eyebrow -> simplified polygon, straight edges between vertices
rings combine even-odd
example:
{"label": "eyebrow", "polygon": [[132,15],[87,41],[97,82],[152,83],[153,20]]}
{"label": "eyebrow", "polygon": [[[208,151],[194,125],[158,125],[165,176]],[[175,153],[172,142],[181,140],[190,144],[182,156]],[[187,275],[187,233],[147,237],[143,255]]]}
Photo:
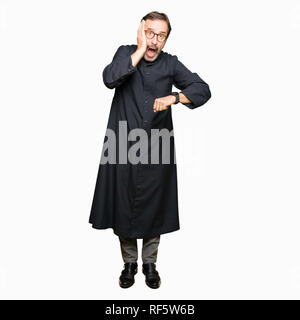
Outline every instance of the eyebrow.
{"label": "eyebrow", "polygon": [[[148,29],[155,31],[155,29],[149,27]],[[161,33],[165,33],[166,35],[166,32],[162,31],[158,32]]]}

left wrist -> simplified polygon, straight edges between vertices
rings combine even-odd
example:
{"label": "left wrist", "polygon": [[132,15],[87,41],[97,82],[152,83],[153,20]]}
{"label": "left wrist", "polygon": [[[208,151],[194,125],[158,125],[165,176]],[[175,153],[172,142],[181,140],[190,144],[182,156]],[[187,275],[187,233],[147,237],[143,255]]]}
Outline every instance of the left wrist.
{"label": "left wrist", "polygon": [[178,92],[172,92],[171,95],[174,96],[175,99],[173,99],[174,101],[173,105],[174,104],[176,104],[180,102],[179,92],[178,94]]}

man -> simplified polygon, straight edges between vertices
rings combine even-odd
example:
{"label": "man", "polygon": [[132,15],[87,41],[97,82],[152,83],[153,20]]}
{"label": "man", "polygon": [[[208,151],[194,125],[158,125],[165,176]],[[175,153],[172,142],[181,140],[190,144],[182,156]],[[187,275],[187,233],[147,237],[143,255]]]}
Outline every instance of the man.
{"label": "man", "polygon": [[[124,267],[118,282],[123,289],[133,285],[137,267],[137,239],[143,239],[142,260],[146,283],[151,288],[159,288],[161,280],[155,264],[160,240],[160,235],[179,230],[177,183],[177,175],[171,106],[180,103],[191,109],[197,108],[207,102],[211,96],[209,87],[197,74],[193,73],[182,64],[175,55],[162,51],[171,31],[171,25],[166,14],[153,11],[142,18],[137,35],[137,45],[121,45],[116,52],[110,64],[106,66],[103,72],[103,83],[110,89],[116,88],[109,116],[106,136],[104,142],[89,222],[97,229],[111,228],[119,238]],[[172,94],[172,85],[182,91]]]}

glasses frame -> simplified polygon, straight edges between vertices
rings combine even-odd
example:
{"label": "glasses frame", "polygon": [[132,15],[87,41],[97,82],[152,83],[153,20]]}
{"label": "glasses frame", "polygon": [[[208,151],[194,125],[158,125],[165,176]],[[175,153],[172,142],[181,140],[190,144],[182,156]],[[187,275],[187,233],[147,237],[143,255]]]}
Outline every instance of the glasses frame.
{"label": "glasses frame", "polygon": [[[162,42],[163,42],[167,39],[167,35],[163,34],[158,34],[153,31],[149,29],[145,30],[146,37],[149,39],[153,39],[156,35],[157,37],[157,41]],[[151,32],[155,35],[153,37],[149,38],[147,36],[147,32]],[[160,40],[159,41],[158,36],[161,35],[165,36],[165,39],[164,40]]]}

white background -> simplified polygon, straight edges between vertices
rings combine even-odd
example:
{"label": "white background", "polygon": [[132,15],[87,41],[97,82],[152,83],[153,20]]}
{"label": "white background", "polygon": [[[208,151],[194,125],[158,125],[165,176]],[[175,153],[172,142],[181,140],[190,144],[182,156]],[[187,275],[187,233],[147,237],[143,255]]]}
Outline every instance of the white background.
{"label": "white background", "polygon": [[[1,61],[0,82],[1,129],[0,204],[0,298],[6,299],[300,299],[299,214],[300,161],[299,146],[299,109],[300,1],[143,1],[78,1],[70,0],[28,1],[0,0],[0,49]],[[176,55],[191,70],[198,73],[210,86],[213,98],[206,104],[192,111],[181,104],[172,107],[178,166],[179,206],[181,230],[161,236],[157,265],[163,283],[157,291],[147,288],[140,267],[134,287],[122,290],[117,283],[123,265],[119,241],[111,229],[93,230],[88,221],[105,131],[114,90],[107,89],[102,82],[102,71],[121,44],[136,44],[136,35],[140,19],[152,10],[168,13],[173,30],[163,50]],[[139,240],[139,264],[141,268],[141,240]],[[188,144],[187,139],[192,136],[193,140]]]}

